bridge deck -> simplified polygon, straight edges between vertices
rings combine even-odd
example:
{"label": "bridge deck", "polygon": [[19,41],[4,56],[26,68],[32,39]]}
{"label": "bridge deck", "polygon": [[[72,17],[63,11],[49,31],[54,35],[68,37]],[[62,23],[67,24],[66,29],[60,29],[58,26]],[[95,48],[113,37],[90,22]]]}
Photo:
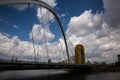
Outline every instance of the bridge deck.
{"label": "bridge deck", "polygon": [[43,64],[37,63],[0,63],[0,70],[32,70],[45,69],[58,69],[71,70],[89,70],[93,67],[91,65],[87,65],[77,64],[59,64],[51,63],[47,64],[43,63],[45,64],[41,63]]}

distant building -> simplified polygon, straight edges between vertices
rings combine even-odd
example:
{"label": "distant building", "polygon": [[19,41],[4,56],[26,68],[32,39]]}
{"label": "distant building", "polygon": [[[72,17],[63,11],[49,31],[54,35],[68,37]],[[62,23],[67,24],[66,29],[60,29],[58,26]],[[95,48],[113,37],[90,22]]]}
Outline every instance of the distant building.
{"label": "distant building", "polygon": [[48,63],[51,63],[51,59],[48,59]]}
{"label": "distant building", "polygon": [[97,64],[99,64],[99,62],[95,61],[92,63],[96,65]]}
{"label": "distant building", "polygon": [[[74,64],[75,62],[75,56],[71,56],[70,58],[70,62]],[[59,63],[67,63],[68,61],[68,59],[64,60]]]}
{"label": "distant building", "polygon": [[120,55],[116,55],[118,56],[118,62],[120,62]]}
{"label": "distant building", "polygon": [[118,56],[117,54],[118,60],[115,64],[115,65],[120,67],[120,53]]}
{"label": "distant building", "polygon": [[89,61],[87,61],[87,64],[93,64]]}
{"label": "distant building", "polygon": [[[84,46],[82,44],[78,44],[77,46],[76,44],[75,51],[75,56],[71,56],[70,58],[70,62],[74,64],[86,64],[85,51]],[[68,59],[64,60],[59,63],[67,63],[68,61]]]}
{"label": "distant building", "polygon": [[100,63],[102,65],[106,65],[106,62],[104,61]]}

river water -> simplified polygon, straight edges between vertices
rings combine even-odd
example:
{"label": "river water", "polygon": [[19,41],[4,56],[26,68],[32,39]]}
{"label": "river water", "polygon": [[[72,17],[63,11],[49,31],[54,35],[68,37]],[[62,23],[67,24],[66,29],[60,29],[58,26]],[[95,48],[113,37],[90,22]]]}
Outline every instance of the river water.
{"label": "river water", "polygon": [[0,72],[0,80],[120,80],[120,72],[105,72],[95,73],[87,74],[83,74],[75,73],[77,74],[73,73],[68,73],[67,71],[57,70],[24,70],[20,71],[4,71]]}

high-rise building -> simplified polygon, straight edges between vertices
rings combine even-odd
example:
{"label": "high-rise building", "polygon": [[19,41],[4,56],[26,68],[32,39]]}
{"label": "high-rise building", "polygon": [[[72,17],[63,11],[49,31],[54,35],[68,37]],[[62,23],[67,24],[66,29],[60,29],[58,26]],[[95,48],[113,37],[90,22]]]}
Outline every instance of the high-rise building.
{"label": "high-rise building", "polygon": [[76,64],[86,64],[85,54],[85,50],[83,45],[82,44],[78,44],[77,46],[76,44],[75,51],[75,58]]}
{"label": "high-rise building", "polygon": [[116,55],[118,56],[118,62],[120,62],[120,55]]}

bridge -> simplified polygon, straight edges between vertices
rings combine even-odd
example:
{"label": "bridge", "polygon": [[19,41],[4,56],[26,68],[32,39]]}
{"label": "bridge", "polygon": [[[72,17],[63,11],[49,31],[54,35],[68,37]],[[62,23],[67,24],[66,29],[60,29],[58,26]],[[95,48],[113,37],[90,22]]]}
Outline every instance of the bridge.
{"label": "bridge", "polygon": [[46,69],[59,69],[66,70],[70,71],[68,70],[73,71],[71,70],[75,71],[73,70],[84,71],[88,71],[89,70],[90,71],[91,70],[93,65],[84,65],[80,64],[82,65],[78,64],[62,64],[50,63],[52,64],[48,63],[47,64],[45,63],[41,63],[43,64],[37,63],[0,63],[0,70],[31,70]]}
{"label": "bridge", "polygon": [[[61,60],[57,62],[51,62],[51,59],[49,58],[49,54],[47,42],[46,35],[44,31],[44,37],[42,38],[46,39],[44,41],[46,47],[46,51],[48,60],[47,62],[42,62],[38,61],[38,54],[35,46],[36,44],[34,39],[34,35],[32,31],[31,33],[32,37],[33,50],[34,54],[34,61],[21,61],[17,59],[21,56],[17,57],[16,57],[13,55],[11,59],[13,61],[5,61],[7,60],[0,61],[0,70],[28,70],[33,69],[31,70],[40,69],[61,69],[71,71],[78,71],[82,72],[89,71],[92,69],[93,65],[87,65],[85,60],[85,56],[84,47],[83,45],[77,45],[75,49],[75,53],[74,56],[72,55],[75,59],[73,64],[71,61],[70,56],[68,48],[68,46],[65,33],[59,18],[58,16],[51,6],[50,6],[44,2],[40,0],[2,0],[1,2],[0,0],[0,5],[4,5],[19,4],[27,4],[29,9],[28,12],[30,14],[28,14],[30,18],[29,21],[30,19],[29,23],[30,21],[30,27],[32,23],[31,24],[30,4],[34,4],[40,6],[40,8],[41,10],[41,7],[44,7],[45,8],[52,13],[55,17],[59,25],[59,27],[61,31],[63,36],[64,44],[66,52],[65,52],[67,56],[67,58],[63,60]],[[42,10],[39,11],[41,12],[41,24],[43,28],[45,27],[43,18],[44,16],[42,14]],[[9,51],[3,56],[5,57],[9,55],[15,47],[14,45],[13,47],[9,49],[11,50],[7,50]],[[21,54],[22,55],[25,51],[25,49],[24,49]]]}

